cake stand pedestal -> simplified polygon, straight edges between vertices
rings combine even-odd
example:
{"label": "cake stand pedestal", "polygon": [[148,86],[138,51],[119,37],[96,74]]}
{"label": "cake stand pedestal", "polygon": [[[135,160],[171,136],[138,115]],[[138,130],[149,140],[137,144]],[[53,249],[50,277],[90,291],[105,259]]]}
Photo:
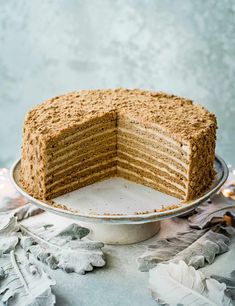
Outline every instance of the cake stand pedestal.
{"label": "cake stand pedestal", "polygon": [[160,221],[156,221],[154,222],[139,224],[117,224],[119,225],[111,224],[103,224],[98,223],[96,224],[88,222],[79,222],[79,226],[80,225],[89,229],[90,229],[90,233],[87,237],[93,240],[97,241],[101,241],[107,244],[131,244],[139,242],[146,240],[150,238],[159,232],[160,228]]}

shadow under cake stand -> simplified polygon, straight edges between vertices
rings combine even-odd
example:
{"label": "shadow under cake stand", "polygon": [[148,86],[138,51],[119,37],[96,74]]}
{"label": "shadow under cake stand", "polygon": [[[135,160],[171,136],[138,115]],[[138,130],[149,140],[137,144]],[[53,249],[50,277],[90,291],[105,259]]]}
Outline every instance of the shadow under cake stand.
{"label": "shadow under cake stand", "polygon": [[[199,198],[187,203],[181,203],[179,199],[170,196],[148,187],[128,181],[122,178],[115,177],[104,180],[82,188],[53,199],[53,205],[30,196],[22,187],[19,180],[20,168],[20,160],[17,160],[12,167],[10,172],[11,180],[18,191],[32,203],[47,211],[77,220],[79,224],[90,229],[89,239],[98,240],[110,244],[127,244],[139,242],[147,239],[159,232],[161,220],[187,214],[219,190],[226,180],[228,176],[228,169],[226,163],[217,154],[214,164],[216,171],[216,175],[213,183],[204,195]],[[165,211],[158,211],[164,207]]]}

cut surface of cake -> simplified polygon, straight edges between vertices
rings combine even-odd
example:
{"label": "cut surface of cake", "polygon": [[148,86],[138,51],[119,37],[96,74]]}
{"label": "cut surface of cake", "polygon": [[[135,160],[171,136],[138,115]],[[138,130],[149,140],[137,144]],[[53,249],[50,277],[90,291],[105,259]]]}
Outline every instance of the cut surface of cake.
{"label": "cut surface of cake", "polygon": [[24,122],[21,167],[21,182],[25,190],[34,197],[44,200],[53,198],[109,177],[118,176],[153,188],[186,201],[191,200],[201,195],[209,186],[212,182],[214,177],[214,170],[213,166],[215,155],[216,129],[216,119],[214,115],[201,106],[193,103],[187,99],[168,94],[134,89],[114,89],[112,90],[85,90],[71,93],[50,99],[32,109],[28,114]]}

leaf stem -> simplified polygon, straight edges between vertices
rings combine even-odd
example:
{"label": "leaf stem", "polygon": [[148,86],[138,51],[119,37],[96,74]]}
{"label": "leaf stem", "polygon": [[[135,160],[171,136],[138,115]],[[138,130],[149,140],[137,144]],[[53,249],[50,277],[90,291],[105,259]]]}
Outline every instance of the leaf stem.
{"label": "leaf stem", "polygon": [[34,233],[27,228],[20,224],[20,229],[27,234],[33,238],[38,242],[41,242],[42,244],[46,244],[50,246],[51,247],[56,248],[60,250],[64,249],[63,248],[44,239],[38,235]]}
{"label": "leaf stem", "polygon": [[18,276],[25,289],[28,294],[28,295],[32,296],[32,295],[24,278],[21,272],[19,267],[13,250],[12,252],[11,250],[10,255],[12,265],[16,272],[16,273]]}

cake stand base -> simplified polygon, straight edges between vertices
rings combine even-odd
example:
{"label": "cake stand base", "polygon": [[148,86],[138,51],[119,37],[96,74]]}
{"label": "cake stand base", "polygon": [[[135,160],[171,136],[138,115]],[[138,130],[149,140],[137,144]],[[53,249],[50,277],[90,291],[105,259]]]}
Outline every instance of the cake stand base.
{"label": "cake stand base", "polygon": [[107,244],[131,244],[146,240],[157,234],[160,229],[160,221],[156,221],[158,222],[153,222],[141,224],[103,224],[97,223],[97,224],[85,222],[79,222],[79,226],[80,225],[89,229],[90,229],[90,233],[87,237],[93,240],[100,241]]}

